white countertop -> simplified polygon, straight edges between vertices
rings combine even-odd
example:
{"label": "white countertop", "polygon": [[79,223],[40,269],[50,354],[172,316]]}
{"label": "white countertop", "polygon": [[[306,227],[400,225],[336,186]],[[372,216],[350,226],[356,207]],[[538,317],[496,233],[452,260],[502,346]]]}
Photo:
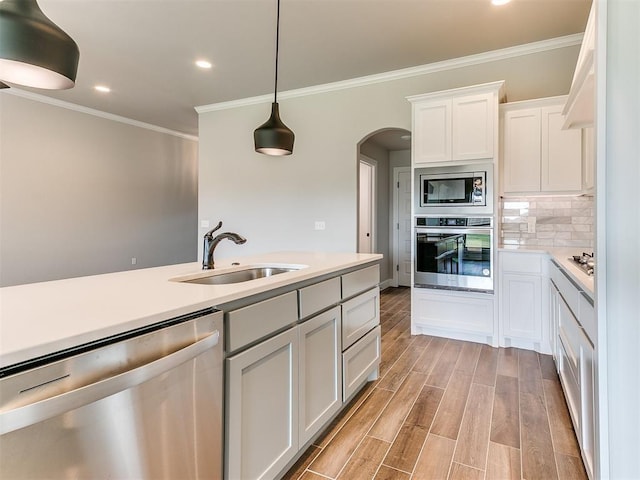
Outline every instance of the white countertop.
{"label": "white countertop", "polygon": [[[216,272],[246,268],[251,265],[270,264],[305,265],[305,268],[247,282],[223,285],[204,285],[171,281],[174,277],[202,274],[201,263],[190,263],[0,288],[0,368],[19,362],[205,308],[218,305],[341,270],[379,260],[383,255],[376,254],[298,252],[279,252],[216,262]],[[231,262],[240,262],[240,267],[232,267]]]}
{"label": "white countertop", "polygon": [[589,276],[575,264],[571,258],[574,255],[582,254],[583,249],[578,248],[556,247],[534,246],[515,246],[508,245],[504,246],[500,246],[498,250],[507,251],[514,251],[526,253],[542,253],[547,254],[553,258],[569,275],[592,300],[595,300],[595,293],[594,276]]}

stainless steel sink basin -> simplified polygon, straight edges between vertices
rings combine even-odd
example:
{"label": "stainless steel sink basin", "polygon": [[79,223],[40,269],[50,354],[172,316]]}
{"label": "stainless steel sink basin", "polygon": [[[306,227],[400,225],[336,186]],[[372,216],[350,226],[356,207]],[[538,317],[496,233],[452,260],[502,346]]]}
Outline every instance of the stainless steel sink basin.
{"label": "stainless steel sink basin", "polygon": [[254,267],[230,272],[218,273],[214,273],[210,275],[201,277],[181,280],[183,282],[210,285],[217,285],[239,283],[293,271],[298,270],[298,267]]}

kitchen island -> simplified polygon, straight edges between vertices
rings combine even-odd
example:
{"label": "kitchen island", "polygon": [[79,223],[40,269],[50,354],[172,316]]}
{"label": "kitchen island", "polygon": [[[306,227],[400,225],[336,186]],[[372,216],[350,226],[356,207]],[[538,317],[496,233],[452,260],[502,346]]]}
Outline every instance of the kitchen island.
{"label": "kitchen island", "polygon": [[302,267],[297,270],[247,282],[222,285],[204,285],[175,281],[202,273],[201,263],[190,263],[0,288],[0,368],[38,357],[205,308],[217,306],[277,289],[320,278],[340,271],[378,261],[383,256],[375,254],[297,252],[279,252],[218,261],[216,273],[258,265],[289,265]]}
{"label": "kitchen island", "polygon": [[[0,406],[0,428],[4,465],[15,459],[5,473],[26,479],[50,465],[56,473],[65,471],[67,464],[77,464],[88,478],[120,467],[115,476],[150,478],[174,478],[191,476],[181,462],[211,457],[209,464],[196,467],[212,473],[206,477],[245,478],[276,478],[287,469],[369,380],[377,379],[380,360],[379,254],[281,252],[219,262],[217,269],[201,271],[200,264],[193,263],[18,286],[1,289],[1,349],[0,380],[15,393]],[[171,471],[144,475],[116,460],[95,471],[93,460],[61,454],[75,451],[56,441],[67,429],[64,419],[81,411],[129,412],[132,416],[114,424],[126,428],[149,423],[131,438],[159,437],[152,427],[186,415],[173,434],[196,441],[187,442]],[[132,360],[128,339],[145,349],[150,343],[148,331],[175,327],[196,334],[195,340],[165,339],[146,353],[146,360]],[[59,459],[25,464],[14,454],[33,442],[39,436],[37,457]],[[89,356],[94,360],[104,357],[111,364],[87,372],[87,379],[70,363]],[[119,448],[108,441],[110,428],[99,427],[96,414],[87,416],[96,439],[105,440],[104,451]],[[143,394],[133,388],[142,388],[156,403],[139,411],[129,400]],[[157,456],[168,457],[161,440],[158,446],[141,440],[138,450],[150,449]],[[157,372],[138,385],[124,380],[142,378],[143,372]],[[130,460],[136,465],[147,458],[133,449]],[[187,364],[184,358],[197,350],[204,355]],[[122,384],[122,390],[106,391],[107,386]],[[192,453],[201,448],[209,449],[210,455]],[[56,411],[39,407],[44,405],[57,405]],[[170,365],[173,370],[159,370],[172,359]],[[199,321],[193,328],[183,322]],[[22,399],[25,391],[37,393]],[[194,408],[185,414],[184,404]],[[205,335],[201,326],[210,324]]]}

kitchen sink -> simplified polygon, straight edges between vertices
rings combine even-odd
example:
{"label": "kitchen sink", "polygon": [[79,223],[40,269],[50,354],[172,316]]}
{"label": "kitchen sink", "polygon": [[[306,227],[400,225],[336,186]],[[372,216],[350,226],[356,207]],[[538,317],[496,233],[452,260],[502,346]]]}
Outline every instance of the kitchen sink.
{"label": "kitchen sink", "polygon": [[213,271],[208,275],[178,279],[173,280],[186,283],[191,283],[209,285],[220,285],[247,282],[252,280],[269,277],[280,274],[298,270],[303,266],[261,266],[259,267],[252,267],[239,270],[218,273]]}

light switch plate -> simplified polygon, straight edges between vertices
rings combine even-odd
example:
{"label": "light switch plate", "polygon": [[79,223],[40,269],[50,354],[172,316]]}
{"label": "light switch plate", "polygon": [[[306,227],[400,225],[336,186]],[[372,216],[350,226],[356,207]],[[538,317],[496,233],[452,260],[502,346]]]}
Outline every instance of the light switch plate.
{"label": "light switch plate", "polygon": [[323,221],[315,221],[315,230],[325,230],[325,222]]}

